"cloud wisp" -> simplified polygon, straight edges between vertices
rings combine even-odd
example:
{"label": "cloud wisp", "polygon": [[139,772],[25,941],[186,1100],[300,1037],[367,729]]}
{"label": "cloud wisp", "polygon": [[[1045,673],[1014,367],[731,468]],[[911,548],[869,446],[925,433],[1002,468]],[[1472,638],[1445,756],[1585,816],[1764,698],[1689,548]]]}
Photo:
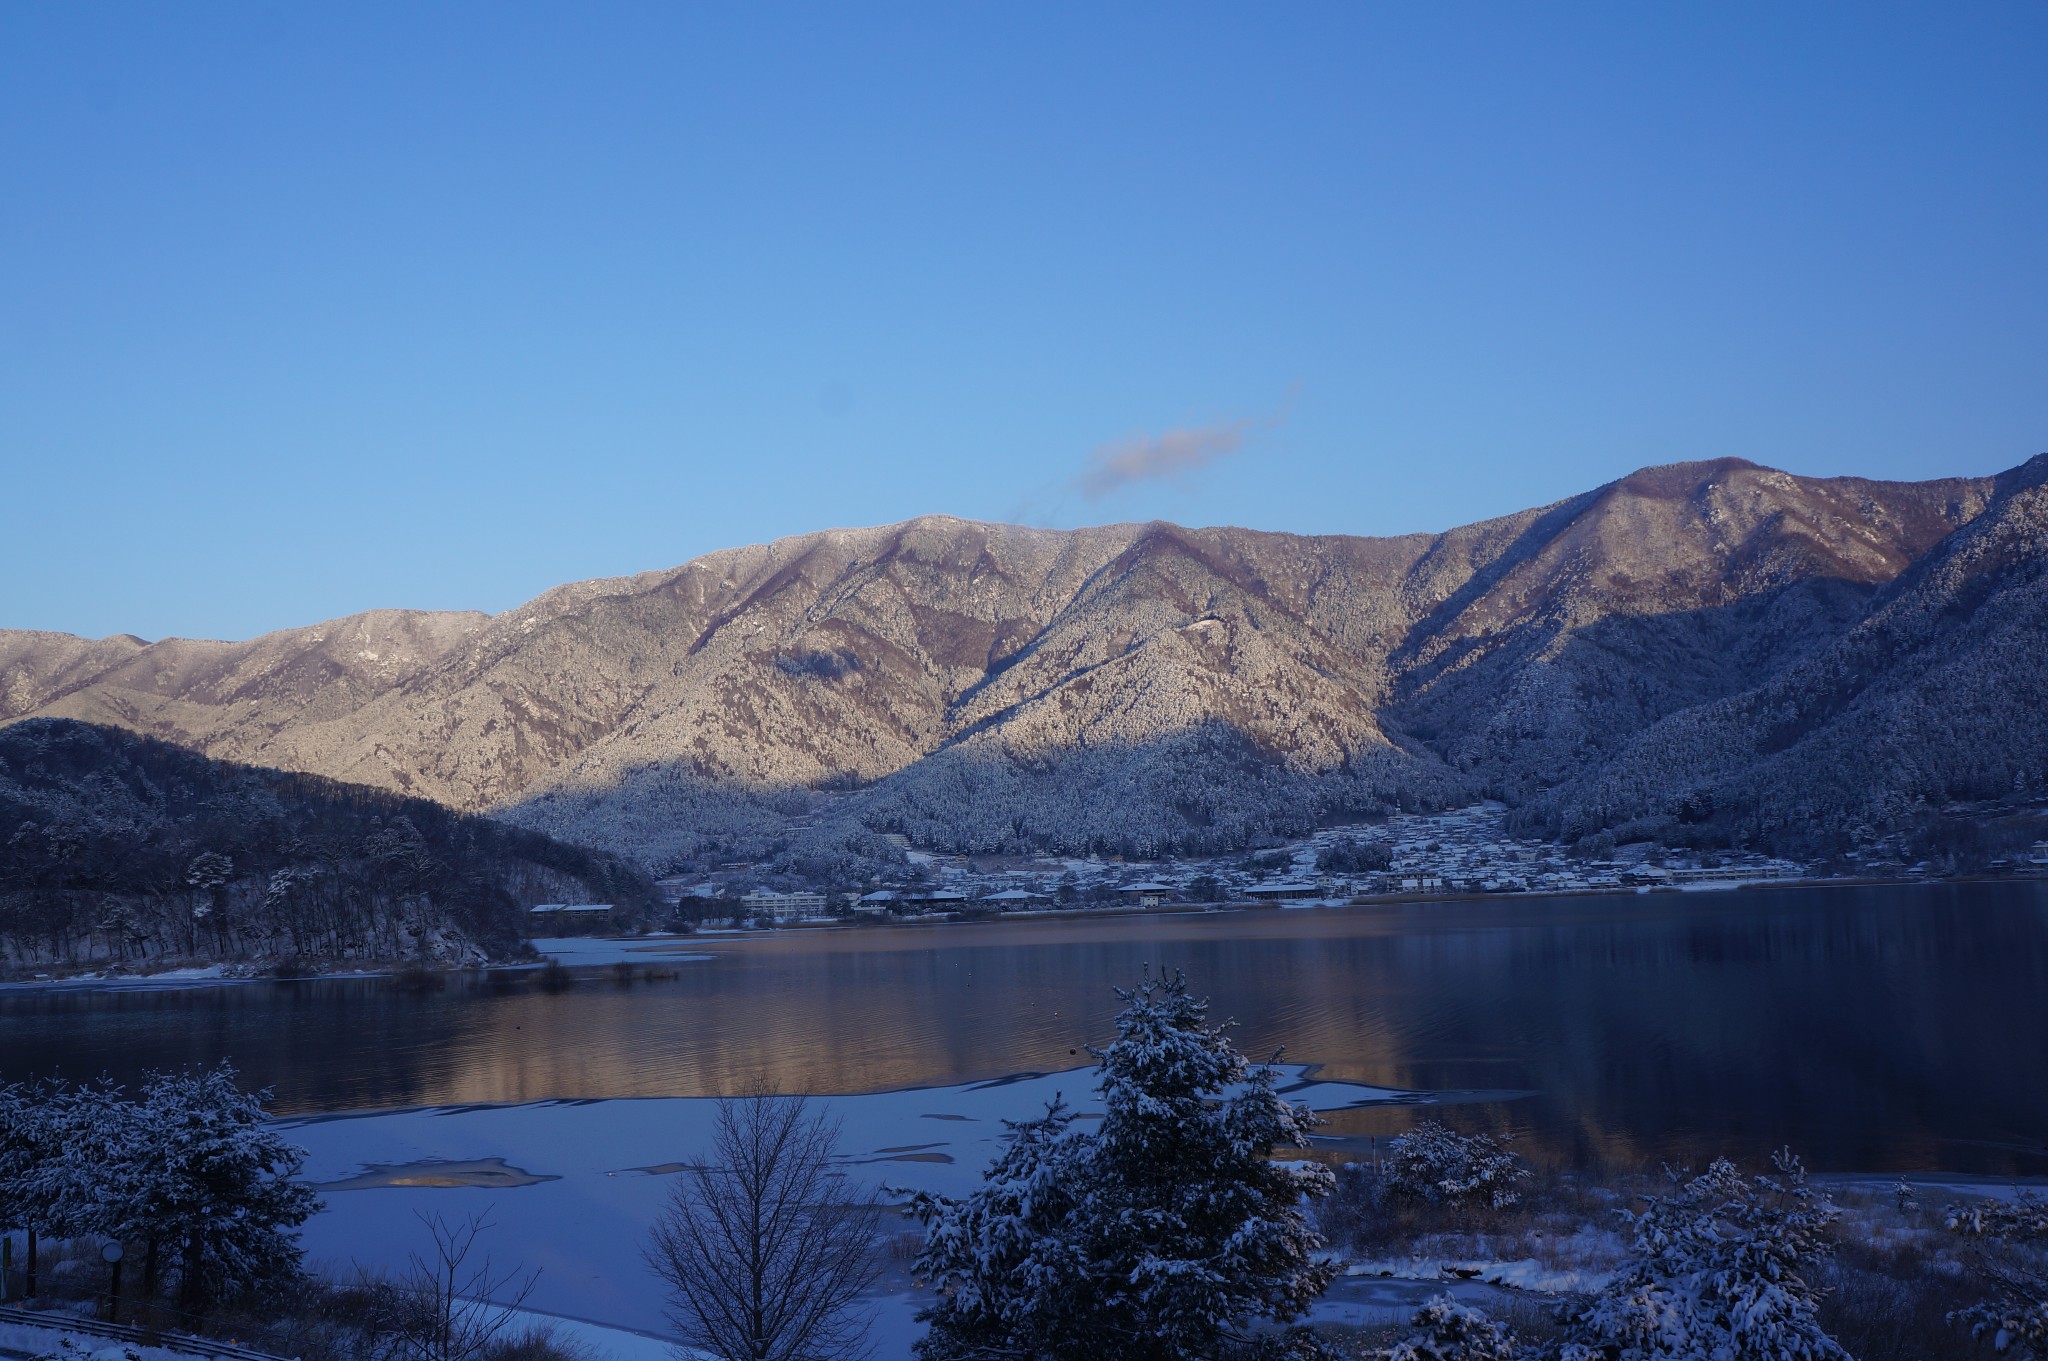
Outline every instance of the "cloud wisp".
{"label": "cloud wisp", "polygon": [[1239,451],[1257,423],[1242,419],[1222,424],[1169,430],[1157,435],[1139,437],[1105,444],[1092,452],[1085,467],[1072,479],[1072,488],[1089,501],[1097,501],[1135,483],[1183,475],[1202,468]]}

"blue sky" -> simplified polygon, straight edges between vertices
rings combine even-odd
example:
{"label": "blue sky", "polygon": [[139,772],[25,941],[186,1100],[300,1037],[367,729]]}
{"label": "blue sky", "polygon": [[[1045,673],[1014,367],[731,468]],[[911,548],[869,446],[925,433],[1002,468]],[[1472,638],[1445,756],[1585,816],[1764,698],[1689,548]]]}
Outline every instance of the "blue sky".
{"label": "blue sky", "polygon": [[669,566],[720,546],[931,512],[1066,525],[1146,518],[1368,535],[1440,528],[1568,495],[1649,463],[1735,454],[1803,473],[1913,478],[2000,470],[2048,447],[2048,5],[1110,5],[19,5],[0,6],[0,626],[234,638],[377,606],[505,609],[557,582]]}

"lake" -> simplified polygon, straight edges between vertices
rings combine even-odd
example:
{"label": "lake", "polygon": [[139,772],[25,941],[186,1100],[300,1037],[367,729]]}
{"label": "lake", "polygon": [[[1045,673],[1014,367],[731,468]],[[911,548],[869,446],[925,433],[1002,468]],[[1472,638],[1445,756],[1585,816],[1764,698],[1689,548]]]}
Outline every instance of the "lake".
{"label": "lake", "polygon": [[861,1092],[1077,1068],[1108,1034],[1119,986],[1146,969],[1182,969],[1247,1052],[1320,1065],[1326,1076],[1442,1094],[1453,1105],[1344,1113],[1329,1132],[1359,1142],[1401,1129],[1423,1112],[1511,1133],[1538,1160],[1634,1167],[1725,1152],[1751,1164],[1788,1142],[1816,1170],[2048,1175],[2048,882],[1791,889],[883,927],[689,939],[677,948],[713,953],[712,960],[641,964],[629,984],[596,967],[555,991],[530,972],[460,975],[438,990],[409,990],[386,978],[149,991],[0,989],[0,1075],[138,1078],[148,1070],[230,1058],[286,1112],[733,1092],[763,1081],[782,1091]]}

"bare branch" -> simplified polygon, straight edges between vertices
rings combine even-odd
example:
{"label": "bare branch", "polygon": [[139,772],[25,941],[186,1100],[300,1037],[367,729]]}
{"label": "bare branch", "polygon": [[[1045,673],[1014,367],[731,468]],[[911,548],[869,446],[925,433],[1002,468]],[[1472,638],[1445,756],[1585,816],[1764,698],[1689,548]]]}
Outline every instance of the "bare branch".
{"label": "bare branch", "polygon": [[866,1355],[869,1318],[858,1303],[879,1272],[875,1250],[883,1209],[877,1190],[856,1191],[835,1164],[840,1129],[801,1098],[757,1094],[719,1102],[712,1154],[696,1161],[652,1230],[646,1260],[669,1285],[669,1316],[686,1346],[729,1361],[849,1361]]}
{"label": "bare branch", "polygon": [[539,1270],[522,1274],[518,1267],[498,1272],[487,1254],[474,1265],[469,1260],[479,1238],[493,1227],[487,1210],[452,1222],[437,1214],[416,1213],[430,1236],[430,1251],[410,1254],[410,1270],[400,1286],[422,1306],[425,1334],[412,1339],[411,1350],[417,1361],[474,1361],[487,1352],[517,1317],[517,1313],[538,1282]]}

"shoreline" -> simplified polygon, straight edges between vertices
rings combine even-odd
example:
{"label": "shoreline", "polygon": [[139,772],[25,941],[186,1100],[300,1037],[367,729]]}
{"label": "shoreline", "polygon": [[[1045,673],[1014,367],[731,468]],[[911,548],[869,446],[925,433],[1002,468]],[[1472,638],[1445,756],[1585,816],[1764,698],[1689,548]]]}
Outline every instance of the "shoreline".
{"label": "shoreline", "polygon": [[539,972],[554,964],[570,971],[614,967],[622,963],[672,964],[710,960],[716,943],[788,939],[795,933],[986,926],[1005,922],[1139,919],[1403,907],[1450,904],[1580,901],[1598,899],[1689,900],[1708,895],[1764,891],[2048,884],[2048,876],[2027,874],[1920,878],[1873,876],[1752,880],[1688,886],[1647,886],[1526,893],[1446,892],[1375,895],[1342,900],[1304,899],[1285,902],[1231,901],[1146,908],[1120,905],[1056,907],[973,915],[951,912],[874,920],[861,918],[804,920],[767,928],[730,928],[629,936],[537,937],[533,940],[605,946],[601,958],[574,959],[568,949],[531,960],[488,961],[438,966],[413,961],[371,961],[358,967],[303,974],[275,975],[264,972],[278,961],[179,962],[156,973],[108,972],[120,965],[105,965],[69,975],[0,979],[0,992],[37,990],[116,991],[188,990],[208,987],[357,980],[406,976],[437,978],[474,974]]}

